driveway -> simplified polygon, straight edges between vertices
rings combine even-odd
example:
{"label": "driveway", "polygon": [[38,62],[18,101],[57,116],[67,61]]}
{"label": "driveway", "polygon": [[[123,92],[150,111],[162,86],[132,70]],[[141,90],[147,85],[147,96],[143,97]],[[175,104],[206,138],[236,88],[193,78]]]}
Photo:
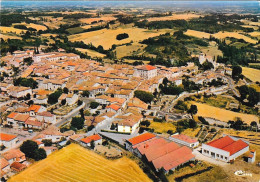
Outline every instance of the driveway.
{"label": "driveway", "polygon": [[221,166],[225,166],[229,165],[228,163],[213,159],[209,157],[202,155],[203,154],[199,151],[201,151],[201,147],[198,148],[193,150],[193,154],[194,154],[196,159],[199,160],[203,161],[216,165]]}

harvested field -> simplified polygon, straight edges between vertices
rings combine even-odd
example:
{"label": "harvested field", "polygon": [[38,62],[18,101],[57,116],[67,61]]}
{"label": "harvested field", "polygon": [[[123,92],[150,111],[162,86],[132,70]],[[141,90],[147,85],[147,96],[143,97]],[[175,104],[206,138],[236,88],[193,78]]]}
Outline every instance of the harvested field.
{"label": "harvested field", "polygon": [[246,67],[242,67],[242,74],[249,79],[254,82],[259,81],[260,81],[260,70]]}
{"label": "harvested field", "polygon": [[88,56],[93,57],[103,58],[107,55],[94,51],[94,50],[79,48],[77,48],[75,49],[83,53],[87,53]]}
{"label": "harvested field", "polygon": [[50,182],[81,181],[103,181],[110,182],[119,181],[117,182],[126,181],[151,181],[143,172],[135,162],[125,157],[117,160],[109,160],[99,155],[76,144],[72,144],[52,154],[45,159],[41,161],[37,162],[22,172],[14,176],[8,181],[13,182],[20,181],[41,182],[46,181]]}
{"label": "harvested field", "polygon": [[23,25],[27,27],[28,28],[33,28],[37,30],[37,31],[41,30],[45,31],[43,30],[47,30],[47,27],[43,25],[36,24],[32,23],[28,24],[24,22],[20,23],[16,23],[12,24],[13,26],[16,25]]}
{"label": "harvested field", "polygon": [[257,31],[249,33],[247,33],[251,36],[254,37],[259,37],[260,36],[260,32],[255,32]]}
{"label": "harvested field", "polygon": [[97,22],[102,21],[109,21],[116,20],[116,18],[112,16],[102,16],[104,17],[92,18],[83,18],[78,20],[82,23],[90,24],[95,21]]}
{"label": "harvested field", "polygon": [[130,45],[125,45],[116,47],[115,51],[116,53],[117,58],[119,58],[119,59],[125,56],[137,55],[141,53],[143,53],[143,49],[148,45],[138,43],[134,43]]}
{"label": "harvested field", "polygon": [[189,36],[192,36],[200,38],[205,38],[209,39],[211,34],[209,33],[198,31],[194,30],[190,30],[190,29],[186,31],[185,34]]}
{"label": "harvested field", "polygon": [[1,26],[0,28],[0,32],[5,33],[12,33],[21,34],[23,31],[24,33],[28,30],[18,29],[13,27],[9,27]]}
{"label": "harvested field", "polygon": [[[91,43],[95,46],[98,47],[96,46],[102,45],[104,49],[108,49],[112,47],[113,43],[114,44],[118,45],[132,42],[130,41],[137,42],[151,37],[160,36],[158,35],[171,31],[166,29],[157,31],[156,30],[152,31],[149,31],[146,29],[131,27],[132,28],[127,28],[109,29],[105,29],[89,32],[82,33],[69,36],[69,40],[73,42],[76,41],[82,41],[87,44]],[[116,36],[122,33],[127,33],[130,37],[122,40],[118,40],[117,41]]]}
{"label": "harvested field", "polygon": [[254,30],[258,30],[258,27],[257,26],[247,25],[242,25],[242,27],[247,28],[253,28]]}
{"label": "harvested field", "polygon": [[184,19],[182,20],[187,20],[195,18],[199,18],[201,15],[194,14],[190,13],[187,13],[183,14],[175,14],[171,16],[157,17],[153,17],[146,19],[149,21],[160,21],[175,20],[179,20]]}
{"label": "harvested field", "polygon": [[251,38],[236,32],[223,32],[225,33],[221,32],[220,32],[213,34],[213,36],[219,39],[225,39],[227,37],[232,37],[238,39],[242,39],[247,42],[250,43],[251,43],[255,44],[259,41],[252,39]]}
{"label": "harvested field", "polygon": [[213,36],[216,38],[220,39],[224,39],[228,37],[232,37],[238,39],[242,39],[247,42],[250,43],[256,44],[258,41],[244,35],[237,32],[220,32],[213,34],[208,33],[199,31],[192,30],[188,30],[184,33],[187,34],[185,35],[192,36],[200,38],[205,38],[209,39],[211,34]]}
{"label": "harvested field", "polygon": [[20,39],[20,40],[23,38],[16,36],[8,35],[0,34],[0,38],[5,39],[3,40],[12,39]]}
{"label": "harvested field", "polygon": [[203,104],[195,102],[190,102],[193,104],[197,105],[198,111],[196,115],[198,116],[214,118],[221,121],[228,122],[229,120],[233,120],[237,117],[241,118],[242,120],[243,121],[249,125],[253,121],[259,122],[259,118],[255,115],[239,113],[223,109],[207,105],[208,104]]}

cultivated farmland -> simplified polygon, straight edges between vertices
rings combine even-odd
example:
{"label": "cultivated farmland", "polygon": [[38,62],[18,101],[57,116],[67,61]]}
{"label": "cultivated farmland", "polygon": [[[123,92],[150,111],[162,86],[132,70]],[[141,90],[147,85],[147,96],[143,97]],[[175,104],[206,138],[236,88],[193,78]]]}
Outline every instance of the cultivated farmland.
{"label": "cultivated farmland", "polygon": [[246,67],[243,67],[242,70],[242,74],[249,79],[254,82],[259,81],[260,81],[260,70],[255,69]]}
{"label": "cultivated farmland", "polygon": [[179,20],[184,19],[182,20],[187,20],[195,18],[199,18],[201,15],[194,14],[190,13],[187,13],[183,14],[175,14],[171,16],[157,17],[148,18],[147,20],[150,21],[160,21],[175,20]]}
{"label": "cultivated farmland", "polygon": [[191,103],[197,105],[198,111],[196,115],[198,116],[214,118],[221,121],[228,122],[229,120],[233,120],[237,117],[241,118],[244,122],[250,125],[251,122],[254,121],[258,122],[259,120],[259,118],[258,117],[254,115],[248,114],[239,113],[223,109],[207,105],[208,104],[203,104],[195,102],[193,102]]}
{"label": "cultivated farmland", "polygon": [[220,39],[224,39],[228,37],[232,37],[238,39],[242,39],[247,42],[250,43],[256,44],[258,41],[249,37],[244,35],[237,32],[220,32],[213,34],[208,33],[199,31],[192,30],[188,30],[184,33],[187,34],[185,35],[192,36],[200,38],[205,38],[209,39],[211,34],[214,38]]}
{"label": "cultivated farmland", "polygon": [[0,38],[3,38],[4,40],[11,39],[23,39],[21,37],[9,35],[0,34]]}
{"label": "cultivated farmland", "polygon": [[21,34],[23,31],[24,33],[28,30],[18,29],[13,27],[9,27],[1,26],[0,28],[0,32],[5,33],[10,33]]}
{"label": "cultivated farmland", "polygon": [[[121,44],[130,43],[131,41],[136,42],[152,37],[158,36],[165,33],[171,31],[169,30],[158,30],[160,31],[143,29],[142,28],[130,27],[132,28],[127,28],[109,29],[105,29],[89,32],[82,33],[69,36],[69,40],[73,42],[76,41],[82,41],[87,44],[91,43],[95,46],[98,47],[96,46],[102,45],[104,49],[108,49],[112,47],[113,44],[119,45]],[[117,40],[116,37],[118,34],[122,34],[123,33],[127,33],[130,37],[122,40]]]}
{"label": "cultivated farmland", "polygon": [[13,177],[8,181],[12,182],[23,181],[37,182],[35,181],[41,182],[46,181],[50,182],[81,181],[104,181],[109,182],[120,181],[141,181],[151,181],[143,172],[136,163],[129,159],[125,157],[117,160],[109,160],[99,155],[76,144],[72,144],[48,156],[48,158],[34,164],[24,171]]}

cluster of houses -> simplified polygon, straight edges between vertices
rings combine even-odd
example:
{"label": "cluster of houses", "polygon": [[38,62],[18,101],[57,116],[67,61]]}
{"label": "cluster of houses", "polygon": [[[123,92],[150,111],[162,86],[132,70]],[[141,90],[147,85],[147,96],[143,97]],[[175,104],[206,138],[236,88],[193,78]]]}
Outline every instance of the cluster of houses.
{"label": "cluster of houses", "polygon": [[32,129],[42,129],[48,126],[49,125],[56,123],[56,115],[53,114],[47,111],[46,107],[45,107],[41,105],[36,105],[34,104],[30,106],[25,105],[25,106],[18,105],[13,112],[10,113],[7,117],[6,122],[2,123],[8,125],[16,129],[21,129],[25,128]]}

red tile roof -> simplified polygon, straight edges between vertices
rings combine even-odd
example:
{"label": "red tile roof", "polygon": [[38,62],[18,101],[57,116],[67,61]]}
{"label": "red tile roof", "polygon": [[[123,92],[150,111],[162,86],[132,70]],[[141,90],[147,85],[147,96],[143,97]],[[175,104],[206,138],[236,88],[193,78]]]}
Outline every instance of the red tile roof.
{"label": "red tile roof", "polygon": [[224,137],[223,137],[208,143],[207,145],[224,150],[230,153],[230,155],[234,155],[232,154],[236,153],[241,150],[248,146],[249,145],[245,142],[241,140],[238,140],[236,141],[231,138],[232,137],[226,136]]}
{"label": "red tile roof", "polygon": [[31,117],[27,119],[25,123],[25,124],[35,126],[41,127],[43,124],[44,123],[40,122],[34,118],[31,118]]}
{"label": "red tile roof", "polygon": [[151,133],[146,133],[135,137],[128,140],[132,145],[135,145],[139,143],[143,142],[152,138],[156,137],[157,136]]}
{"label": "red tile roof", "polygon": [[10,141],[16,138],[18,136],[9,134],[1,133],[0,134],[0,140],[3,141]]}
{"label": "red tile roof", "polygon": [[106,107],[109,108],[110,108],[116,111],[120,109],[120,106],[113,104],[110,105]]}
{"label": "red tile roof", "polygon": [[97,135],[94,135],[81,139],[81,141],[87,144],[91,142],[92,140],[96,141],[101,139],[100,135],[96,134]]}
{"label": "red tile roof", "polygon": [[139,66],[138,69],[146,70],[149,71],[155,69],[156,69],[156,67],[149,65],[145,65],[143,66]]}
{"label": "red tile roof", "polygon": [[8,160],[16,158],[21,158],[21,156],[24,160],[25,158],[25,154],[18,149],[12,149],[2,154],[5,159]]}
{"label": "red tile roof", "polygon": [[156,169],[159,169],[163,167],[166,171],[167,171],[180,165],[190,160],[195,157],[192,153],[192,150],[185,146],[182,147],[177,149],[171,152],[156,159],[152,161],[153,164]]}
{"label": "red tile roof", "polygon": [[14,170],[19,172],[20,171],[26,168],[27,166],[18,162],[13,162],[10,166],[10,168]]}
{"label": "red tile roof", "polygon": [[28,109],[28,111],[31,111],[38,112],[41,107],[40,105],[31,105]]}
{"label": "red tile roof", "polygon": [[12,118],[13,119],[18,113],[13,112],[11,113],[6,117],[8,118]]}
{"label": "red tile roof", "polygon": [[166,155],[171,152],[178,149],[179,147],[180,149],[180,146],[174,142],[170,142],[170,143],[165,144],[159,147],[159,146],[155,151],[154,148],[147,151],[146,152],[145,154],[148,161],[151,161],[156,159],[162,156]]}
{"label": "red tile roof", "polygon": [[1,169],[2,169],[8,166],[9,165],[8,161],[4,158],[1,158],[0,161]]}
{"label": "red tile roof", "polygon": [[176,139],[181,140],[188,143],[194,143],[198,141],[194,139],[193,139],[188,136],[183,134],[178,134],[180,135],[172,135],[171,137]]}

